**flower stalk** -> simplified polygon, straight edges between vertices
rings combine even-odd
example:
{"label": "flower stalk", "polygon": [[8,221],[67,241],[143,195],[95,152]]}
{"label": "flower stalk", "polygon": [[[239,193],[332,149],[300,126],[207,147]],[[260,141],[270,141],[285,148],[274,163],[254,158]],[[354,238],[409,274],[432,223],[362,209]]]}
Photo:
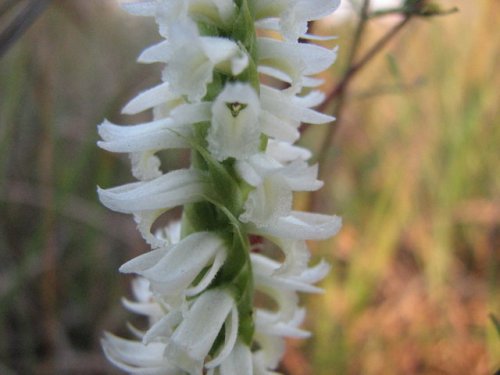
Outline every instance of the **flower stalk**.
{"label": "flower stalk", "polygon": [[[308,166],[309,151],[294,145],[301,122],[316,124],[328,123],[334,119],[310,109],[322,101],[323,95],[314,89],[320,82],[313,75],[325,69],[335,60],[336,51],[310,44],[297,43],[299,38],[313,38],[307,34],[307,22],[330,14],[338,5],[338,1],[283,0],[270,3],[263,0],[144,0],[124,4],[124,8],[133,15],[154,17],[164,41],[146,49],[138,59],[143,63],[164,63],[162,83],[140,94],[125,106],[124,112],[131,114],[153,109],[154,121],[132,126],[118,126],[105,121],[99,128],[101,147],[110,151],[129,153],[133,173],[138,181],[114,188],[97,190],[102,203],[112,210],[133,214],[140,231],[153,250],[123,264],[119,271],[139,275],[134,290],[136,301],[124,301],[125,307],[149,318],[150,325],[146,331],[131,327],[138,340],[126,340],[107,334],[103,340],[105,354],[113,364],[130,373],[173,374],[272,374],[284,352],[284,337],[307,337],[308,333],[299,328],[306,312],[299,307],[297,291],[315,293],[321,290],[313,285],[325,276],[330,267],[324,262],[308,268],[309,255],[306,240],[329,238],[340,229],[339,217],[292,211],[293,191],[315,191],[323,185],[317,178],[317,166]],[[162,171],[159,155],[163,149],[191,148],[191,165],[189,169]],[[183,206],[182,220],[155,234],[151,229],[159,216],[177,206]],[[275,306],[254,306],[255,292],[267,295]],[[283,35],[280,40],[257,36],[256,27]],[[276,88],[259,82],[259,73],[282,83]],[[284,255],[284,262],[272,259],[269,248],[278,247]]]}

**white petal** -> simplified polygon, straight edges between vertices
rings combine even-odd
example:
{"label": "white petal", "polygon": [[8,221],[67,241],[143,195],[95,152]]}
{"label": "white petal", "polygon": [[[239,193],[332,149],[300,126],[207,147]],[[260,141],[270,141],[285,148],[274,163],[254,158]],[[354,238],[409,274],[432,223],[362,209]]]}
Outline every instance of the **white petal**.
{"label": "white petal", "polygon": [[248,225],[248,230],[252,233],[259,235],[268,236],[266,235],[301,240],[317,240],[326,239],[334,235],[340,230],[341,224],[341,219],[337,216],[333,216],[304,212],[292,211],[290,215],[285,217],[280,217],[275,223],[270,223],[264,227],[260,227]]}
{"label": "white petal", "polygon": [[285,121],[277,117],[273,114],[267,111],[262,111],[260,115],[261,126],[263,133],[277,140],[284,141],[292,143],[299,139],[300,133],[297,128],[300,124],[297,120],[291,121]]}
{"label": "white petal", "polygon": [[169,60],[172,55],[174,47],[171,42],[167,41],[163,41],[149,47],[142,51],[138,58],[138,62],[143,63],[152,63],[161,62],[165,63]]}
{"label": "white petal", "polygon": [[128,261],[122,265],[119,269],[120,272],[125,273],[139,273],[152,267],[155,265],[171,250],[172,246],[168,248],[162,248],[150,251],[136,257]]}
{"label": "white petal", "polygon": [[322,114],[311,109],[304,105],[306,101],[301,98],[291,94],[288,92],[275,89],[268,86],[262,85],[261,88],[261,96],[262,108],[280,118],[284,118],[294,120],[300,123],[320,124],[330,122],[334,120],[334,117]]}
{"label": "white petal", "polygon": [[[258,352],[254,354],[254,370],[257,367],[264,367],[268,369],[274,369],[277,367],[285,352],[285,343],[282,337],[267,335],[264,333],[256,332],[255,339],[258,343],[262,349]],[[258,360],[257,364],[255,360]],[[268,374],[266,371],[264,374]]]}
{"label": "white petal", "polygon": [[322,260],[316,266],[306,269],[299,277],[301,281],[306,283],[313,284],[318,282],[324,278],[328,273],[332,267],[326,262]]}
{"label": "white petal", "polygon": [[182,320],[182,313],[179,311],[172,311],[164,316],[149,328],[147,332],[144,336],[142,342],[146,345],[156,341],[161,342],[166,342],[167,338],[171,336],[175,327],[179,325]]}
{"label": "white petal", "polygon": [[133,313],[149,317],[157,318],[161,314],[163,314],[163,312],[158,304],[153,302],[149,303],[140,302],[134,302],[124,298],[122,298],[122,303],[126,309]]}
{"label": "white petal", "polygon": [[303,76],[315,74],[327,69],[336,59],[336,49],[331,50],[315,45],[309,44],[284,42],[267,38],[258,38],[257,43],[257,51],[259,58],[259,72],[264,67],[268,69],[275,69],[282,72],[286,76],[290,77],[292,86],[302,85]]}
{"label": "white petal", "polygon": [[280,268],[276,270],[276,274],[281,275],[292,275],[294,276],[302,274],[307,268],[310,257],[310,253],[305,241],[299,240],[291,240],[286,238],[270,237],[269,240],[276,244],[285,255],[285,259]]}
{"label": "white petal", "polygon": [[112,152],[121,152],[134,153],[155,150],[178,148],[185,148],[189,146],[186,140],[191,135],[191,126],[176,123],[169,119],[163,119],[144,124],[129,126],[119,126],[106,122],[100,125],[99,132],[104,141],[98,142],[98,146]]}
{"label": "white petal", "polygon": [[192,124],[196,123],[210,120],[211,114],[212,102],[204,102],[202,103],[187,104],[181,105],[172,110],[170,115],[174,121],[180,124]]}
{"label": "white petal", "polygon": [[171,370],[171,366],[167,364],[163,357],[163,353],[165,346],[164,344],[154,343],[146,346],[140,342],[123,339],[106,332],[104,337],[101,342],[105,353],[109,360],[114,364],[123,369],[145,369],[156,369],[165,366],[165,370]]}
{"label": "white petal", "polygon": [[210,268],[199,282],[194,286],[186,290],[185,294],[189,297],[194,296],[200,293],[208,287],[215,277],[218,272],[222,266],[227,256],[226,251],[218,251],[212,264]]}
{"label": "white petal", "polygon": [[138,94],[138,95],[130,101],[127,104],[122,110],[122,113],[127,114],[136,114],[148,109],[150,109],[162,103],[177,100],[179,100],[179,97],[172,94],[169,87],[169,83],[163,83]]}
{"label": "white petal", "polygon": [[159,158],[155,154],[156,150],[149,150],[141,152],[135,152],[128,154],[131,161],[131,167],[133,176],[139,180],[151,180],[159,177],[162,175],[162,171],[160,170],[161,162]]}
{"label": "white petal", "polygon": [[[268,370],[266,367],[271,367],[265,364],[265,363],[268,356],[264,353],[264,350],[260,350],[257,352],[253,353],[252,357],[253,375],[281,375],[283,374]],[[283,341],[284,340],[278,338],[274,338],[275,340],[279,340]],[[283,348],[283,352],[281,355],[285,354],[284,353],[284,349]],[[276,365],[272,368],[277,367],[277,363]],[[278,364],[279,362],[279,358],[277,362]]]}
{"label": "white petal", "polygon": [[197,25],[191,21],[184,21],[182,22],[175,22],[169,26],[170,44],[167,57],[168,63],[164,72],[165,80],[171,83],[172,91],[180,95],[186,95],[193,102],[198,102],[206,93],[206,85],[212,81],[212,77],[214,65],[206,55],[203,47],[202,40],[198,34]]}
{"label": "white petal", "polygon": [[244,211],[239,218],[242,222],[249,222],[253,223],[258,227],[264,227],[284,216],[288,215],[292,207],[292,191],[287,185],[283,178],[279,175],[269,175],[264,178],[262,183],[249,193],[247,200],[244,205]]}
{"label": "white petal", "polygon": [[222,20],[226,21],[231,19],[233,16],[236,10],[236,5],[233,0],[213,0],[211,1],[215,4],[218,9],[219,13],[221,16]]}
{"label": "white petal", "polygon": [[237,339],[238,335],[239,322],[237,306],[233,306],[230,314],[226,320],[225,325],[225,336],[224,343],[218,354],[212,360],[208,361],[205,365],[206,368],[213,368],[220,365],[231,353],[233,349]]}
{"label": "white petal", "polygon": [[251,352],[249,347],[243,343],[239,341],[237,341],[231,353],[220,366],[220,375],[253,375],[252,357]]}
{"label": "white petal", "polygon": [[254,275],[257,285],[264,285],[268,288],[280,289],[292,291],[297,291],[311,293],[318,293],[322,291],[320,288],[314,286],[307,282],[309,280],[302,279],[300,275],[295,276],[275,273],[279,270],[280,264],[260,254],[252,254],[251,256]]}
{"label": "white petal", "polygon": [[181,220],[173,220],[166,226],[157,230],[155,233],[156,237],[167,242],[174,244],[179,242],[181,237]]}
{"label": "white petal", "polygon": [[101,201],[105,206],[115,211],[125,213],[132,213],[137,211],[150,210],[166,209],[200,200],[204,191],[204,180],[202,175],[198,171],[185,169],[170,172],[160,177],[150,181],[131,183],[113,188],[107,189],[98,188],[98,194]]}
{"label": "white petal", "polygon": [[319,189],[323,186],[323,182],[316,179],[318,172],[318,164],[310,166],[305,162],[301,160],[296,160],[280,170],[280,174],[290,189],[294,191],[314,191]]}
{"label": "white petal", "polygon": [[308,149],[301,147],[293,145],[287,142],[283,142],[270,139],[268,142],[266,150],[266,154],[281,163],[287,163],[291,161],[299,159],[305,161],[311,158],[312,154]]}
{"label": "white petal", "polygon": [[[123,272],[133,272],[141,275],[150,281],[152,290],[163,295],[172,295],[181,294],[194,280],[205,267],[209,266],[218,253],[223,253],[222,260],[225,259],[225,249],[222,240],[217,236],[208,232],[196,232],[183,239],[178,243],[172,246],[166,251],[157,250],[153,251],[154,255],[147,253],[140,256],[128,262],[119,269]],[[161,258],[157,257],[161,254]]]}
{"label": "white petal", "polygon": [[234,305],[234,300],[227,292],[217,289],[212,289],[205,292],[197,298],[184,319],[171,337],[165,350],[166,357],[175,365],[192,374],[202,374],[203,363],[213,345],[215,340],[227,317]]}
{"label": "white petal", "polygon": [[269,335],[285,337],[304,338],[310,337],[310,333],[297,327],[302,323],[305,316],[305,309],[297,309],[289,320],[282,320],[280,316],[275,313],[268,312],[261,309],[257,309],[255,314],[256,330],[265,334],[265,335]]}
{"label": "white petal", "polygon": [[134,212],[134,219],[137,224],[137,228],[145,240],[153,249],[158,248],[169,245],[169,241],[157,237],[151,233],[151,227],[160,216],[169,209],[159,209],[157,210],[153,210]]}
{"label": "white petal", "polygon": [[294,41],[298,39],[302,35],[306,34],[307,30],[307,21],[316,20],[332,13],[340,4],[340,0],[295,0],[294,5],[286,9],[281,15],[281,20],[280,24],[283,35],[288,39]]}

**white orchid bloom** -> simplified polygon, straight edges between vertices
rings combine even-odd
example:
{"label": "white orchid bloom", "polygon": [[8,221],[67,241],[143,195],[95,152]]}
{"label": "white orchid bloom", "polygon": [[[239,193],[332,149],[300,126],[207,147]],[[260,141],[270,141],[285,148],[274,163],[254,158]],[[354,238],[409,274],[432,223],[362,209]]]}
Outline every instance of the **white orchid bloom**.
{"label": "white orchid bloom", "polygon": [[195,102],[201,100],[206,94],[206,85],[212,82],[214,68],[236,75],[240,74],[248,65],[248,57],[238,44],[229,39],[220,37],[208,37],[200,36],[195,23],[187,20],[183,22],[178,21],[169,25],[169,36],[168,40],[155,45],[145,50],[139,58],[140,62],[147,63],[162,62],[167,64],[164,70],[164,80],[168,81],[172,92],[177,95],[186,95],[190,101]]}
{"label": "white orchid bloom", "polygon": [[298,146],[282,141],[277,141],[273,139],[270,139],[267,144],[266,153],[268,155],[273,159],[277,161],[282,164],[286,164],[295,160],[302,160],[306,161],[311,158],[312,154],[308,149]]}
{"label": "white orchid bloom", "polygon": [[161,343],[153,343],[146,345],[137,341],[123,339],[115,336],[107,332],[101,342],[101,344],[105,354],[109,361],[122,370],[130,374],[145,375],[182,375],[185,373],[180,369],[171,365],[167,359],[163,355],[165,348],[165,344]]}
{"label": "white orchid bloom", "polygon": [[145,0],[141,1],[122,3],[122,8],[133,15],[155,17],[159,26],[160,32],[164,37],[168,37],[168,25],[176,20],[189,18],[198,21],[208,22],[215,25],[220,25],[229,26],[235,15],[236,10],[236,6],[232,0],[171,0],[167,1],[157,0]]}
{"label": "white orchid bloom", "polygon": [[[183,293],[189,296],[202,292],[210,283],[222,265],[227,255],[224,243],[217,235],[207,232],[197,232],[186,237],[178,243],[143,254],[129,261],[120,267],[120,271],[126,273],[136,273],[148,279],[151,284],[152,291],[161,295],[170,296]],[[206,266],[210,268],[196,286],[189,287]]]}
{"label": "white orchid bloom", "polygon": [[254,277],[259,281],[256,282],[272,288],[279,289],[312,293],[321,293],[323,290],[313,285],[324,278],[331,268],[327,263],[321,262],[314,267],[306,269],[297,275],[291,275],[280,272],[281,263],[259,254],[251,254],[252,264],[252,268],[254,273]]}
{"label": "white orchid bloom", "polygon": [[299,92],[304,87],[314,87],[323,82],[321,80],[313,79],[307,76],[313,75],[325,70],[335,61],[337,54],[337,49],[330,50],[313,44],[300,44],[261,37],[257,42],[258,59],[258,71],[291,85],[291,92]]}
{"label": "white orchid bloom", "polygon": [[280,217],[275,222],[271,222],[264,226],[259,226],[249,222],[246,227],[250,233],[267,237],[276,237],[287,238],[293,240],[320,240],[328,238],[336,234],[341,228],[342,222],[340,217],[306,212],[295,211],[291,211],[289,215]]}
{"label": "white orchid bloom", "polygon": [[279,90],[262,84],[260,97],[263,112],[261,115],[262,127],[264,133],[276,139],[291,142],[296,141],[300,136],[298,129],[301,123],[316,124],[325,124],[334,121],[334,117],[322,114],[310,108],[315,104],[314,97],[316,95],[314,91],[306,97],[297,96],[288,90]]}
{"label": "white orchid bloom", "polygon": [[208,149],[216,159],[221,161],[231,157],[238,159],[245,159],[258,152],[261,131],[259,123],[259,119],[260,105],[258,97],[254,89],[249,84],[235,83],[231,83],[226,85],[224,89],[215,100],[212,109],[212,122],[207,135]]}
{"label": "white orchid bloom", "polygon": [[245,344],[238,340],[235,344],[229,356],[221,363],[219,367],[207,371],[207,375],[232,375],[236,374],[241,375],[254,375],[252,359],[252,354],[250,348]]}
{"label": "white orchid bloom", "polygon": [[153,324],[162,318],[164,314],[163,306],[156,300],[150,289],[150,283],[148,279],[141,277],[137,277],[132,280],[132,291],[136,301],[132,301],[122,297],[122,304],[130,311],[134,313],[148,317],[151,324]]}
{"label": "white orchid bloom", "polygon": [[240,221],[253,223],[259,227],[264,227],[282,217],[288,216],[291,211],[292,205],[292,191],[313,191],[319,189],[322,185],[321,181],[316,180],[317,170],[317,166],[308,166],[303,160],[297,160],[284,166],[274,160],[269,155],[263,154],[256,154],[247,161],[238,162],[236,168],[244,180],[255,188],[249,195],[244,207],[245,211],[240,217]]}
{"label": "white orchid bloom", "polygon": [[320,19],[334,12],[340,6],[340,0],[277,0],[273,1],[263,0],[257,0],[255,4],[257,20],[274,21],[274,22],[257,23],[257,26],[279,30],[289,40],[295,41],[300,37],[310,37],[307,33],[307,25],[308,21]]}
{"label": "white orchid bloom", "polygon": [[170,338],[165,349],[166,357],[174,364],[188,373],[201,375],[205,360],[222,327],[225,326],[225,341],[220,351],[215,358],[205,364],[208,368],[218,366],[231,352],[236,342],[238,327],[238,315],[235,303],[232,296],[224,290],[212,289],[202,294],[197,298],[180,324]]}
{"label": "white orchid bloom", "polygon": [[170,172],[155,179],[150,181],[131,183],[117,187],[108,189],[104,189],[98,188],[98,194],[101,201],[105,206],[115,211],[125,213],[133,213],[143,211],[166,210],[181,205],[197,201],[201,199],[205,189],[205,177],[197,171],[184,169]]}

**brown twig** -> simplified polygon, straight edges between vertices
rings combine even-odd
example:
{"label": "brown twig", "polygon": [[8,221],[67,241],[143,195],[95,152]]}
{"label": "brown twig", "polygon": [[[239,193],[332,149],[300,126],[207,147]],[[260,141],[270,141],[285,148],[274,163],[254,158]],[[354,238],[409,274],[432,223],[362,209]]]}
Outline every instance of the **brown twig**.
{"label": "brown twig", "polygon": [[21,10],[10,24],[0,34],[0,59],[9,49],[26,31],[44,11],[49,4],[51,0],[33,0]]}
{"label": "brown twig", "polygon": [[[324,103],[320,106],[319,111],[323,111],[335,100],[337,101],[335,107],[335,112],[337,119],[335,126],[330,126],[318,154],[317,160],[324,161],[333,138],[340,126],[347,88],[354,76],[386,46],[410,20],[412,16],[405,16],[401,21],[392,28],[382,37],[355,63],[348,63],[348,67],[342,79],[328,95]],[[355,60],[353,55],[353,59],[351,62]]]}

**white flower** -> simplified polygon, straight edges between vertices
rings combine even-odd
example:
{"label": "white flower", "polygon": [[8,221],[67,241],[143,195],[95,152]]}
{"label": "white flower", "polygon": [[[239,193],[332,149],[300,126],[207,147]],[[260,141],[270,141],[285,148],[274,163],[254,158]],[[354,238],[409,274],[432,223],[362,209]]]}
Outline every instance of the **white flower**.
{"label": "white flower", "polygon": [[254,375],[252,359],[252,354],[250,348],[242,342],[238,340],[235,344],[230,354],[220,365],[216,370],[212,369],[207,372],[207,375],[236,375],[234,374],[243,375]]}
{"label": "white flower", "polygon": [[308,37],[307,32],[307,22],[325,17],[335,11],[340,4],[340,0],[277,0],[273,1],[263,0],[257,0],[255,4],[257,20],[265,20],[269,22],[257,23],[258,26],[262,26],[273,29],[279,29],[284,36],[288,39],[294,41],[301,37]]}
{"label": "white flower", "polygon": [[272,140],[274,139],[269,139],[266,150],[266,154],[275,160],[282,164],[288,163],[295,160],[303,160],[305,161],[311,158],[312,154],[308,149],[301,147],[293,145],[287,142]]}
{"label": "white flower", "polygon": [[171,365],[168,360],[164,358],[163,353],[165,349],[165,344],[161,343],[153,343],[146,345],[137,341],[123,339],[115,336],[107,332],[101,342],[104,352],[109,361],[119,368],[131,374],[144,375],[184,375],[183,371]]}
{"label": "white flower", "polygon": [[[209,285],[224,262],[227,254],[223,241],[215,234],[208,232],[198,232],[190,235],[174,245],[148,252],[133,259],[121,266],[120,271],[126,273],[136,273],[148,279],[154,292],[166,296],[177,295],[183,293],[189,296],[195,295],[201,292]],[[188,288],[206,266],[210,268],[194,287]]]}
{"label": "white flower", "polygon": [[286,274],[279,272],[281,264],[265,256],[258,254],[252,254],[251,256],[254,275],[258,283],[271,288],[312,293],[319,293],[323,290],[313,285],[324,278],[330,270],[330,266],[326,262],[321,262],[314,267],[303,270],[300,274],[294,275]]}
{"label": "white flower", "polygon": [[218,289],[212,289],[202,294],[197,298],[180,324],[170,338],[165,349],[165,353],[170,362],[193,375],[201,375],[205,359],[211,348],[223,325],[225,326],[225,341],[215,358],[204,365],[208,368],[218,366],[230,353],[236,341],[238,328],[238,313],[234,300],[228,292]]}
{"label": "white flower", "polygon": [[136,301],[131,301],[122,297],[122,302],[128,310],[137,314],[143,315],[149,318],[151,325],[162,318],[164,314],[164,308],[158,303],[150,289],[150,282],[145,278],[141,277],[137,277],[132,280],[132,291]]}
{"label": "white flower", "polygon": [[178,21],[169,25],[169,36],[168,40],[148,48],[139,56],[139,61],[144,63],[163,62],[167,64],[164,70],[164,80],[169,82],[171,91],[178,95],[186,95],[190,101],[195,102],[200,100],[206,95],[206,85],[212,81],[214,68],[236,75],[240,74],[248,66],[248,57],[238,44],[229,39],[220,37],[205,37],[199,35],[196,24],[187,20],[183,22]]}
{"label": "white flower", "polygon": [[261,131],[259,123],[259,115],[260,109],[259,100],[255,91],[250,85],[241,83],[228,83],[219,95],[214,102],[212,109],[212,122],[207,135],[208,149],[216,159],[221,161],[229,157],[240,159],[245,159],[258,152]]}
{"label": "white flower", "polygon": [[232,0],[171,0],[167,1],[157,0],[143,0],[143,1],[123,3],[122,7],[131,14],[141,16],[146,16],[155,17],[159,26],[160,32],[164,37],[168,37],[168,25],[176,20],[183,19],[187,19],[188,14],[193,20],[208,22],[212,24],[225,27],[229,26],[235,15],[236,6]]}
{"label": "white flower", "polygon": [[317,170],[317,166],[308,166],[303,160],[297,160],[284,166],[273,159],[268,155],[262,153],[253,155],[248,161],[242,161],[237,163],[236,168],[244,180],[256,188],[250,193],[244,207],[245,209],[244,213],[240,216],[240,220],[244,222],[251,222],[260,227],[265,226],[290,213],[292,206],[292,191],[313,191],[319,189],[322,185],[321,181],[316,180]]}
{"label": "white flower", "polygon": [[108,189],[104,189],[98,188],[98,194],[101,201],[105,206],[115,211],[125,213],[133,213],[142,211],[167,210],[180,205],[197,201],[201,199],[205,188],[205,177],[197,171],[184,169],[170,172],[153,180],[149,181],[131,183]]}
{"label": "white flower", "polygon": [[262,111],[261,118],[263,132],[268,135],[276,139],[291,142],[295,142],[300,136],[298,129],[301,123],[318,124],[324,124],[335,120],[334,117],[322,114],[311,109],[312,106],[317,105],[316,100],[318,96],[317,92],[313,91],[308,95],[304,97],[297,96],[287,90],[279,90],[265,85],[261,85],[261,94],[260,98],[262,105]]}
{"label": "white flower", "polygon": [[325,70],[335,61],[337,53],[337,49],[330,50],[313,44],[295,43],[260,37],[257,41],[258,68],[259,72],[268,75],[291,85],[290,91],[295,93],[300,91],[303,87],[315,87],[323,82],[320,80],[311,78],[307,76],[319,73]]}
{"label": "white flower", "polygon": [[[99,141],[98,145],[102,148],[114,152],[126,152],[130,154],[133,176],[141,180],[150,180],[161,176],[160,161],[154,154],[159,151],[165,149],[186,148],[190,146],[188,141],[192,136],[192,124],[210,119],[210,103],[198,103],[194,104],[184,104],[178,105],[169,111],[169,117],[156,120],[151,122],[130,126],[122,126],[113,124],[106,120],[97,128],[103,141]],[[151,90],[146,93],[140,94],[137,101],[132,101],[133,106],[128,107],[137,110],[144,108],[141,102],[141,96],[148,96]]]}
{"label": "white flower", "polygon": [[258,226],[251,223],[247,223],[247,228],[250,233],[267,237],[276,237],[287,238],[293,240],[319,240],[326,239],[334,235],[340,230],[342,222],[340,217],[299,211],[291,211],[289,215],[280,217],[275,222],[271,222],[264,226]]}

